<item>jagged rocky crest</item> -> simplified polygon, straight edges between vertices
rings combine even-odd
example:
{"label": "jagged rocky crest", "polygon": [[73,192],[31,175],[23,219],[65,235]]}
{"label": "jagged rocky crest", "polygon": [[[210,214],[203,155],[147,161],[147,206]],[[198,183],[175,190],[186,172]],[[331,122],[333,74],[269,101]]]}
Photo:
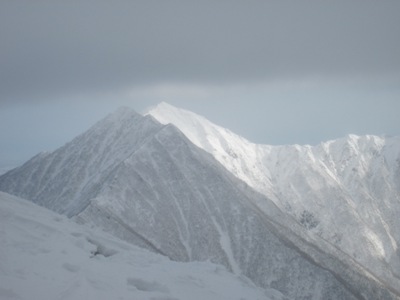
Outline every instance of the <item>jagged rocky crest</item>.
{"label": "jagged rocky crest", "polygon": [[[98,123],[86,132],[52,153],[37,156],[22,166],[0,177],[0,190],[22,197],[73,218],[80,222],[96,225],[132,243],[180,261],[208,260],[222,264],[236,274],[243,274],[262,287],[279,291],[283,297],[291,299],[385,299],[396,299],[399,294],[392,282],[375,275],[353,258],[325,239],[323,234],[309,234],[319,226],[323,217],[305,206],[299,220],[296,214],[287,214],[286,203],[290,203],[291,198],[287,199],[274,190],[270,194],[255,190],[253,184],[243,182],[229,172],[211,155],[195,145],[173,125],[161,125],[151,116],[142,116],[124,107]],[[239,149],[225,140],[231,157],[239,156]],[[277,201],[281,196],[283,203]]]}

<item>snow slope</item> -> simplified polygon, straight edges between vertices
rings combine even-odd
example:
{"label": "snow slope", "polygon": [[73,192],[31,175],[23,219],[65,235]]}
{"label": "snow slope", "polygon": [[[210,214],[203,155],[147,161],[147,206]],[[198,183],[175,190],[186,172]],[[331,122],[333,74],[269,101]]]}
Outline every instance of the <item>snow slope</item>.
{"label": "snow slope", "polygon": [[164,102],[147,112],[163,124],[173,123],[196,145],[210,153],[229,171],[255,189],[265,195],[284,211],[296,218],[311,234],[318,235],[343,251],[389,283],[394,287],[398,286],[400,275],[400,159],[400,137],[357,136],[353,135],[337,140],[326,142],[316,146],[287,145],[283,146],[257,145],[248,141],[226,129],[212,123],[203,117],[182,109],[176,108]]}
{"label": "snow slope", "polygon": [[150,115],[163,124],[173,124],[187,136],[194,144],[210,153],[233,174],[244,181],[248,184],[277,202],[277,197],[272,190],[272,176],[267,169],[259,164],[266,154],[273,147],[265,146],[261,147],[248,141],[244,138],[236,134],[225,128],[215,125],[203,117],[186,110],[175,107],[164,102],[162,102],[145,113],[145,115]]}
{"label": "snow slope", "polygon": [[244,275],[263,288],[276,290],[287,298],[302,299],[398,299],[399,292],[393,282],[384,280],[372,274],[361,265],[317,235],[313,236],[293,218],[283,213],[271,200],[257,192],[231,174],[209,154],[192,143],[174,126],[160,124],[150,116],[143,117],[126,108],[120,110],[99,122],[85,133],[54,152],[37,156],[19,168],[0,176],[0,190],[25,197],[48,208],[74,218],[81,223],[86,223],[103,229],[125,240],[178,261],[209,261],[223,265],[237,276]]}
{"label": "snow slope", "polygon": [[121,163],[121,159],[126,157],[140,147],[149,137],[162,127],[150,117],[145,118],[130,109],[121,108],[96,124],[83,134],[74,139],[53,153],[42,153],[36,156],[21,167],[9,171],[3,178],[1,185],[7,187],[4,191],[32,201],[40,205],[48,207],[57,212],[72,216],[83,210],[88,204],[90,199],[94,197],[102,187],[102,182],[107,178],[109,171]]}
{"label": "snow slope", "polygon": [[196,299],[200,300],[207,299],[250,299],[282,299],[278,293],[271,290],[267,292],[257,287],[244,277],[231,274],[224,267],[207,262],[180,263],[171,261],[167,258],[139,248],[115,238],[97,229],[91,229],[22,199],[0,192],[0,286],[0,299],[39,299],[43,300],[66,299],[97,299],[149,299]]}

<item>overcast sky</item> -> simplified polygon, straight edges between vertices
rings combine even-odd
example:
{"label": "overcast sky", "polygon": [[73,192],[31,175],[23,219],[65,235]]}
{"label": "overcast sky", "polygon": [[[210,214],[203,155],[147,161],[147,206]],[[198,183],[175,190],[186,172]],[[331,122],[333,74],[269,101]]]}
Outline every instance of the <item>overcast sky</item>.
{"label": "overcast sky", "polygon": [[395,0],[269,1],[98,1],[16,1],[0,1],[0,167],[19,164],[41,151],[55,149],[85,130],[95,122],[122,105],[130,106],[138,111],[162,101],[194,111],[254,142],[270,144],[314,144],[349,134],[400,135],[400,1]]}

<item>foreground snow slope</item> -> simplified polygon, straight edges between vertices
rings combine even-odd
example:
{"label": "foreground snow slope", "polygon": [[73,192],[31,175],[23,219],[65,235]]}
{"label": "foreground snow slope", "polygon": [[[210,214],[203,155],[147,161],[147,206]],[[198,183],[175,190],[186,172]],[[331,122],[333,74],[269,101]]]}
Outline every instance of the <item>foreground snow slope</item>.
{"label": "foreground snow slope", "polygon": [[391,290],[392,283],[381,280],[351,258],[316,235],[312,236],[293,218],[283,213],[271,200],[257,192],[231,174],[208,153],[194,145],[174,125],[162,125],[150,116],[143,117],[128,109],[121,109],[98,123],[86,132],[54,152],[40,155],[18,168],[0,176],[0,190],[27,197],[31,200],[55,211],[71,216],[80,222],[95,225],[125,240],[178,261],[209,261],[223,265],[237,275],[243,274],[260,287],[277,290],[288,298],[305,299],[396,299]]}
{"label": "foreground snow slope", "polygon": [[22,199],[0,192],[0,299],[39,299],[43,300],[66,299],[76,300],[143,299],[183,299],[213,299],[217,300],[246,299],[282,299],[278,293],[271,290],[267,292],[255,287],[248,279],[231,274],[224,267],[210,263],[201,262],[181,263],[171,261],[165,257],[152,253],[121,241],[101,231],[78,225],[70,220]]}
{"label": "foreground snow slope", "polygon": [[196,145],[210,153],[230,172],[273,201],[277,206],[297,219],[312,234],[320,236],[352,257],[395,288],[399,287],[400,269],[400,137],[357,136],[353,135],[340,139],[323,143],[316,146],[302,146],[296,145],[278,146],[260,145],[254,144],[192,112],[176,108],[164,102],[147,112],[163,124],[173,123]]}

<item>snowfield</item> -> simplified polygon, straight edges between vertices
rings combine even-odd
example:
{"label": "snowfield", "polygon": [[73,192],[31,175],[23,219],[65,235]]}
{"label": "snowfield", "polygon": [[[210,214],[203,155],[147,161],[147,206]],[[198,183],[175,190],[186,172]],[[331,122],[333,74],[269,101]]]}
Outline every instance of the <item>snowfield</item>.
{"label": "snowfield", "polygon": [[0,193],[0,299],[52,300],[59,299],[105,300],[116,299],[154,300],[193,299],[201,300],[208,299],[222,300],[243,299],[283,299],[278,292],[272,290],[268,292],[256,287],[246,277],[233,275],[222,266],[206,262],[194,262],[186,263],[174,262],[163,256],[155,254],[117,239],[97,229],[79,225],[65,217],[29,202],[5,193]]}

